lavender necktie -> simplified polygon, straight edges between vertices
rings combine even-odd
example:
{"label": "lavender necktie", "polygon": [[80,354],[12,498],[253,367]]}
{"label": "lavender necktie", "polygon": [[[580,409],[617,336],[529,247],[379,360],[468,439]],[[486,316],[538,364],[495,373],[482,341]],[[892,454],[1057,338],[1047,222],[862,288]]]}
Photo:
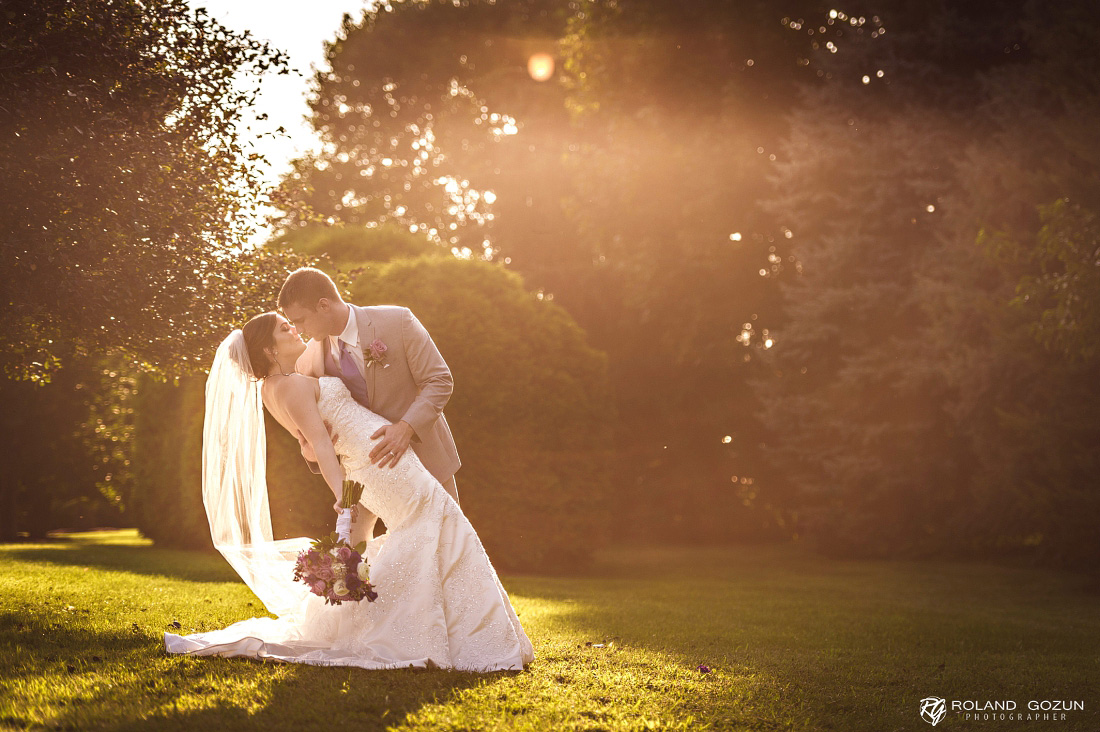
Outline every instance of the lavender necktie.
{"label": "lavender necktie", "polygon": [[344,341],[339,339],[340,355],[340,364],[341,378],[355,400],[362,405],[369,408],[369,402],[366,383]]}

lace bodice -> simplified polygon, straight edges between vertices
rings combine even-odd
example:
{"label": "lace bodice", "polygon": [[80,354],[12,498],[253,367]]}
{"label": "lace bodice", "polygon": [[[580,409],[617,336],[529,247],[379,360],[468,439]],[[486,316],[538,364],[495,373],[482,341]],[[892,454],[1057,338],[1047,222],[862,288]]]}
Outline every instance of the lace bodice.
{"label": "lace bodice", "polygon": [[356,402],[340,377],[324,376],[319,379],[320,391],[318,407],[322,417],[330,423],[336,436],[334,447],[348,477],[374,489],[365,491],[361,503],[381,518],[388,528],[401,524],[423,501],[432,488],[426,480],[412,481],[409,476],[426,472],[412,448],[407,450],[397,465],[391,468],[379,468],[370,461],[369,453],[377,441],[370,438],[380,427],[390,424],[388,420]]}

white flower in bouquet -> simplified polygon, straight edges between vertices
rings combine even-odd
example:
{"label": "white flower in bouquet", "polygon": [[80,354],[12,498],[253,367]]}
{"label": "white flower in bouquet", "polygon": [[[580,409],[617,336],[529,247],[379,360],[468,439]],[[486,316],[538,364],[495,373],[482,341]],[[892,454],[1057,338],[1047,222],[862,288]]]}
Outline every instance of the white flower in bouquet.
{"label": "white flower in bouquet", "polygon": [[341,579],[336,581],[333,587],[333,592],[337,597],[347,596],[349,593],[345,580]]}
{"label": "white flower in bouquet", "polygon": [[338,579],[345,579],[347,572],[347,566],[341,563],[336,563],[332,568],[334,576]]}
{"label": "white flower in bouquet", "polygon": [[368,581],[369,577],[369,569],[366,561],[361,561],[357,568],[357,575],[360,580],[364,582]]}

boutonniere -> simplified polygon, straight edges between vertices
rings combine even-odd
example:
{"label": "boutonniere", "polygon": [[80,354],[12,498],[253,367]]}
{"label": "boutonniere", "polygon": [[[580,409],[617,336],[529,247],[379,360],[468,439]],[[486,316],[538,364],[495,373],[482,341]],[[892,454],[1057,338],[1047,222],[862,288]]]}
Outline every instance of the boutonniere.
{"label": "boutonniere", "polygon": [[370,367],[375,363],[382,363],[384,368],[388,368],[390,364],[384,363],[385,355],[388,349],[385,343],[378,339],[374,339],[369,345],[365,355],[367,359],[366,367]]}

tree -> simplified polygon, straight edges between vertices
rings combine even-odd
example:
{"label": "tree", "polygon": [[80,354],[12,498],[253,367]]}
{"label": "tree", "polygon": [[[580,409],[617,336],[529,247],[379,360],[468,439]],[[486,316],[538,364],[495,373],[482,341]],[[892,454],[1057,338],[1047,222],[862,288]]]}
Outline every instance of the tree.
{"label": "tree", "polygon": [[805,110],[795,115],[791,134],[774,182],[775,197],[768,203],[789,222],[797,268],[784,285],[786,325],[775,330],[775,348],[767,360],[771,372],[758,382],[770,469],[759,490],[775,494],[800,517],[800,531],[814,534],[829,550],[884,555],[921,545],[950,501],[952,463],[947,460],[950,435],[941,406],[947,392],[934,374],[912,367],[923,345],[919,337],[928,322],[917,284],[935,243],[940,223],[935,215],[952,189],[950,162],[959,145],[952,122],[910,107],[900,114],[851,113],[853,92],[827,87],[808,95]]}
{"label": "tree", "polygon": [[922,549],[953,501],[949,420],[941,409],[949,392],[934,372],[913,367],[924,345],[919,337],[930,321],[920,293],[920,279],[942,233],[943,208],[953,199],[952,163],[965,142],[967,98],[975,69],[996,61],[982,16],[960,18],[948,7],[919,18],[899,4],[883,3],[863,16],[835,11],[808,19],[805,58],[823,83],[803,84],[762,206],[786,226],[795,265],[781,275],[782,319],[755,385],[764,429],[759,493],[788,511],[799,534],[811,533],[829,551],[880,555]]}
{"label": "tree", "polygon": [[[1025,1],[1010,21],[944,7],[898,32],[894,20],[883,53],[859,52],[832,62],[836,82],[809,96],[796,114],[769,206],[799,222],[795,238],[800,274],[783,285],[788,325],[777,330],[771,377],[759,383],[769,435],[769,475],[761,491],[778,490],[798,516],[800,530],[809,530],[831,550],[864,554],[933,553],[989,556],[1021,551],[1064,564],[1082,564],[1097,556],[1093,531],[1100,505],[1093,490],[1098,436],[1096,366],[1079,360],[1092,322],[1095,238],[1090,226],[1097,188],[1095,146],[1079,133],[1098,108],[1094,74],[1070,65],[1091,58],[1095,25],[1079,17],[1081,5],[1058,10]],[[1082,209],[1041,205],[1060,195],[1081,202]],[[856,72],[883,67],[889,87]]]}
{"label": "tree", "polygon": [[[618,488],[637,510],[620,523],[636,536],[653,537],[670,516],[678,539],[717,540],[752,532],[741,493],[746,455],[754,450],[751,401],[743,379],[750,350],[762,344],[773,281],[757,272],[776,273],[780,233],[752,205],[769,162],[756,150],[780,137],[768,115],[788,104],[792,78],[805,73],[785,39],[791,35],[764,2],[732,14],[728,3],[584,2],[570,3],[413,2],[386,4],[353,23],[349,17],[328,52],[329,68],[315,79],[314,124],[327,144],[320,156],[302,159],[283,187],[288,198],[322,219],[352,223],[394,222],[435,235],[439,243],[503,262],[568,311],[610,357],[619,415]],[[558,66],[550,82],[535,82],[525,68],[534,52],[552,53]],[[290,228],[308,219],[295,208],[284,222]],[[755,328],[750,337],[741,337],[746,321]]]}
{"label": "tree", "polygon": [[316,73],[310,101],[313,125],[323,141],[323,152],[300,159],[284,183],[280,199],[290,208],[282,223],[287,229],[315,220],[356,224],[391,222],[420,232],[441,245],[493,255],[496,188],[515,188],[513,161],[529,163],[527,145],[516,141],[521,118],[565,117],[557,88],[531,80],[526,71],[527,57],[536,50],[551,50],[569,12],[560,3],[543,0],[517,0],[504,4],[481,0],[460,3],[412,0],[367,8],[357,22],[346,14],[339,36],[326,46],[330,68]]}
{"label": "tree", "polygon": [[1100,362],[1097,358],[1098,282],[1096,215],[1100,210],[1100,146],[1089,131],[1100,110],[1097,7],[1067,4],[1054,14],[1036,3],[1023,16],[1028,63],[1003,65],[986,74],[985,134],[973,141],[959,167],[962,219],[957,240],[946,243],[956,252],[935,275],[940,282],[928,300],[944,345],[927,356],[950,366],[946,374],[959,398],[950,409],[971,456],[965,485],[972,504],[964,542],[971,550],[1020,552],[1046,563],[1093,568],[1100,551],[1093,528],[1100,519],[1100,496],[1095,489],[1100,433]]}
{"label": "tree", "polygon": [[37,540],[54,528],[79,529],[119,525],[129,497],[129,457],[124,447],[128,431],[126,408],[113,410],[106,405],[112,395],[129,389],[129,381],[115,370],[109,359],[100,358],[68,363],[46,384],[0,377],[0,398],[5,406],[0,423],[0,465],[5,479],[0,483],[0,541],[14,541],[21,532]]}
{"label": "tree", "polygon": [[0,291],[7,323],[0,345],[4,372],[22,378],[42,379],[70,356],[118,350],[136,364],[171,374],[198,365],[239,311],[261,301],[273,272],[293,266],[254,252],[241,254],[260,195],[254,160],[236,126],[243,109],[254,101],[255,89],[238,90],[234,79],[248,80],[269,69],[287,73],[284,55],[244,34],[237,36],[207,17],[203,9],[191,13],[183,0],[148,3],[135,0],[31,0],[6,7],[0,33],[0,262],[5,274]]}
{"label": "tree", "polygon": [[[779,325],[775,285],[788,265],[786,223],[756,205],[784,129],[779,115],[792,104],[795,80],[815,80],[814,70],[802,66],[794,36],[770,4],[686,3],[630,1],[583,3],[562,43],[572,129],[561,150],[565,213],[576,233],[576,241],[514,259],[571,311],[611,357],[619,414],[617,475],[632,507],[624,533],[634,538],[705,542],[755,539],[783,534],[785,520],[769,496],[758,495],[760,426],[754,417],[757,397],[746,380],[757,369],[756,356],[770,346],[769,330]],[[511,252],[511,242],[501,241],[501,253]]]}
{"label": "tree", "polygon": [[362,266],[366,263],[380,263],[399,258],[413,258],[424,255],[450,256],[446,251],[435,245],[424,236],[411,233],[392,225],[383,226],[346,224],[339,222],[332,225],[311,225],[290,230],[275,238],[268,244],[268,248],[293,251],[303,256],[322,260],[338,268]]}

